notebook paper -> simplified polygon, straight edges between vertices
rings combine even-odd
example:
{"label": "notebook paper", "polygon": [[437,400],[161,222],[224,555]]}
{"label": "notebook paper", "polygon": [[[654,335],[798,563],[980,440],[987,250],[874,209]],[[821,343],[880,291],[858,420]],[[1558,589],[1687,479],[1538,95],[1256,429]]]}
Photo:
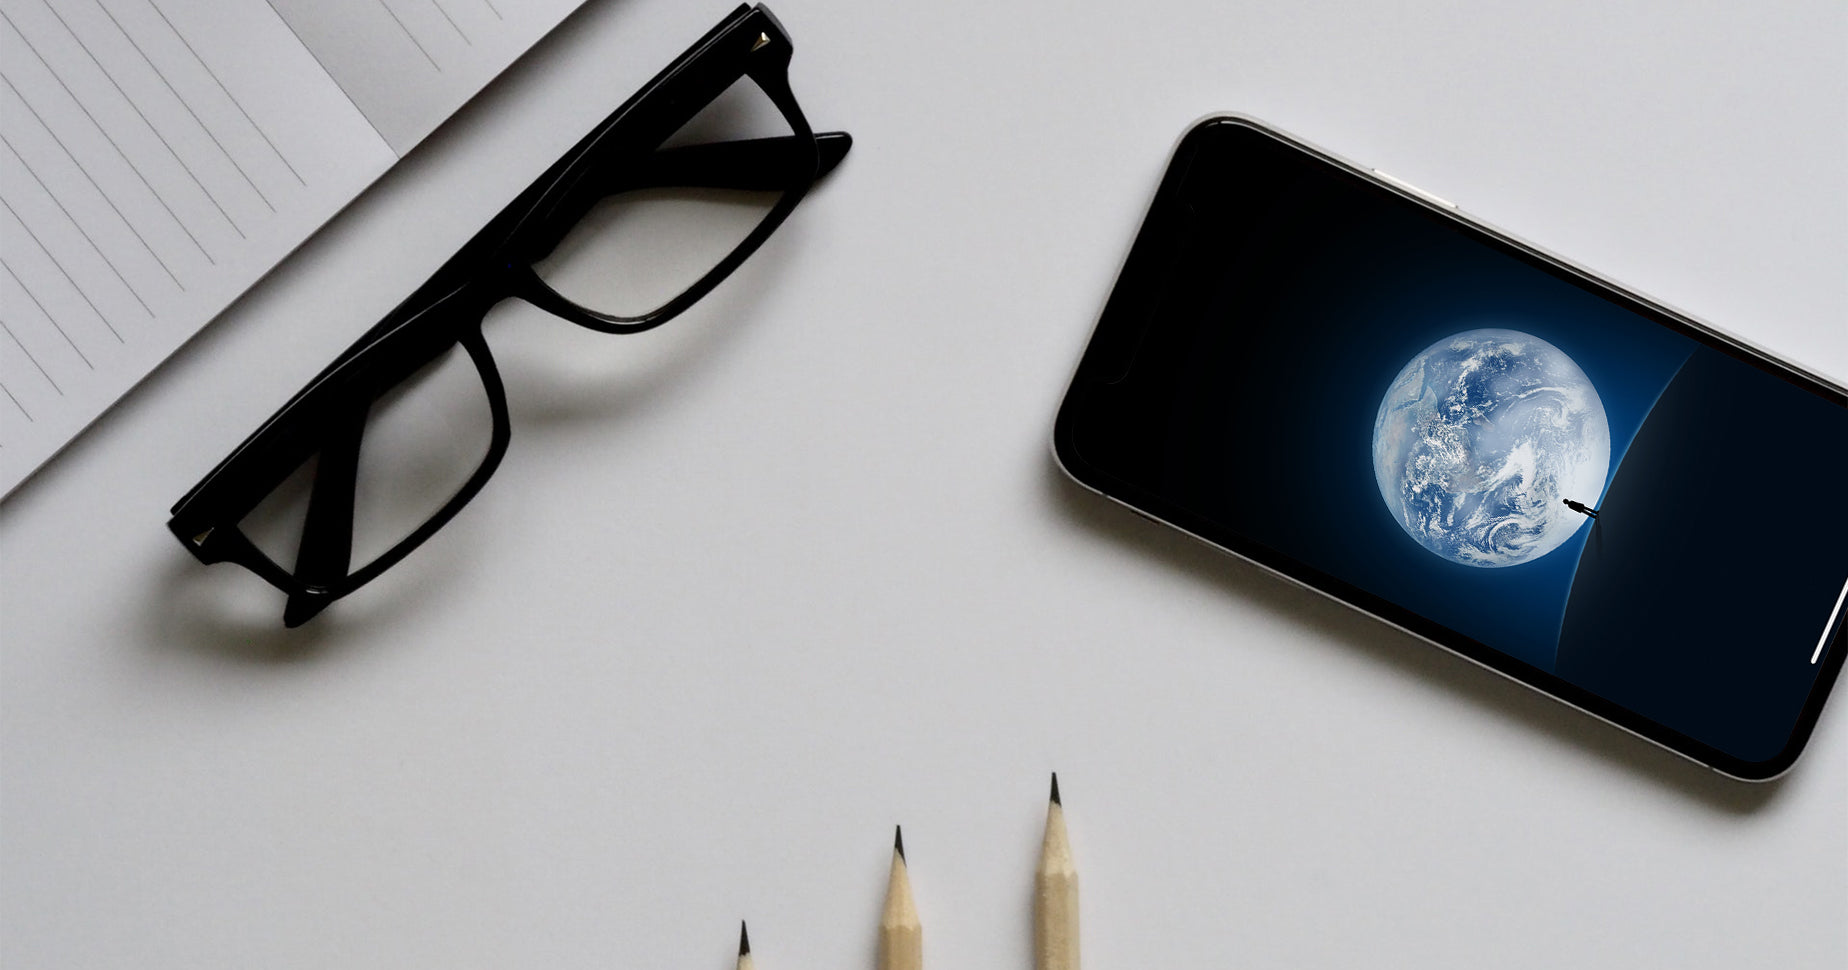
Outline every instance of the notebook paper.
{"label": "notebook paper", "polygon": [[578,0],[0,0],[0,494],[10,492],[569,13]]}
{"label": "notebook paper", "polygon": [[387,142],[399,155],[409,150],[555,26],[583,0],[375,0],[269,0],[272,5]]}

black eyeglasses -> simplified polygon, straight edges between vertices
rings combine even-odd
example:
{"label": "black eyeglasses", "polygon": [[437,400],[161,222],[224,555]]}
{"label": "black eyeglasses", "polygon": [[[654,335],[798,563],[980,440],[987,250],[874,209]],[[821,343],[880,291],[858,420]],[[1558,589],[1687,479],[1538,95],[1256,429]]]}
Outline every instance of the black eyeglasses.
{"label": "black eyeglasses", "polygon": [[[679,315],[727,277],[781,224],[816,180],[834,168],[852,144],[846,132],[813,133],[788,86],[790,43],[780,23],[762,6],[741,6],[604,120],[486,225],[427,281],[292,398],[173,507],[169,528],[202,563],[237,562],[287,594],[284,624],[297,627],[336,600],[381,575],[443,526],[479,491],[503,458],[510,435],[505,387],[481,328],[487,311],[510,296],[591,331],[628,335],[656,327]],[[409,519],[405,532],[366,539],[380,551],[354,569],[357,501],[362,450],[378,413],[416,387],[440,360],[458,358],[475,397],[486,402],[484,451],[467,461],[458,486]],[[733,234],[700,251],[688,250],[661,230],[661,211],[641,212],[641,246],[631,258],[611,261],[594,239],[613,222],[606,204],[615,197],[648,201],[670,191],[725,198]],[[246,518],[297,482],[306,490],[293,570],[284,568],[247,533]],[[759,115],[774,119],[777,131],[764,138],[683,143],[727,122],[737,91],[768,102]],[[640,301],[618,306],[609,282],[622,275]],[[429,497],[430,483],[413,479],[405,488]],[[658,271],[670,263],[684,274],[676,279]]]}

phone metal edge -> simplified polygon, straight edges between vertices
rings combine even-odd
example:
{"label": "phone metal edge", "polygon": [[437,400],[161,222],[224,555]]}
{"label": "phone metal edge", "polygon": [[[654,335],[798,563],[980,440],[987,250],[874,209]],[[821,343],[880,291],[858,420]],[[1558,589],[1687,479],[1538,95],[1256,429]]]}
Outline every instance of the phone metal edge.
{"label": "phone metal edge", "polygon": [[[1641,292],[1620,281],[1598,273],[1495,226],[1459,206],[1411,183],[1338,155],[1251,115],[1233,112],[1211,112],[1188,123],[1168,150],[1164,176],[1182,142],[1198,127],[1212,121],[1225,120],[1251,125],[1430,210],[1450,217],[1548,261],[1591,283],[1611,288],[1681,322],[1840,393],[1848,394],[1845,385]],[[1253,565],[1268,574],[1432,646],[1572,710],[1581,713],[1677,757],[1729,779],[1749,784],[1770,783],[1786,776],[1808,750],[1807,740],[1797,756],[1778,773],[1759,778],[1740,776],[1640,732],[1372,612],[1331,593],[1213,541],[1082,481],[1064,462],[1057,447],[1056,424],[1046,440],[1055,466],[1070,482],[1149,521],[1167,527],[1215,551]],[[1093,325],[1080,348],[1065,386],[1069,390],[1103,319],[1104,309],[1100,307]],[[1113,293],[1140,234],[1140,222],[1120,260],[1110,289]],[[1158,178],[1143,212],[1150,212],[1158,195],[1162,179]]]}

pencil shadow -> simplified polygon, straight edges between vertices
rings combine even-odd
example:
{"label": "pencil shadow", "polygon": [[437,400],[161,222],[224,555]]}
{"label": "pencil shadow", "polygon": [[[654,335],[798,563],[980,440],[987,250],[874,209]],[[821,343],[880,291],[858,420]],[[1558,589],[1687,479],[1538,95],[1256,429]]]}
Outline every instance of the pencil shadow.
{"label": "pencil shadow", "polygon": [[1146,519],[1075,484],[1048,458],[1044,483],[1051,503],[1067,521],[1130,547],[1181,576],[1283,616],[1351,646],[1356,655],[1405,676],[1430,682],[1554,739],[1687,796],[1718,811],[1741,816],[1756,813],[1777,798],[1784,787],[1783,779],[1760,783],[1742,783],[1694,763],[1327,598],[1279,579],[1248,561],[1214,549],[1177,530]]}

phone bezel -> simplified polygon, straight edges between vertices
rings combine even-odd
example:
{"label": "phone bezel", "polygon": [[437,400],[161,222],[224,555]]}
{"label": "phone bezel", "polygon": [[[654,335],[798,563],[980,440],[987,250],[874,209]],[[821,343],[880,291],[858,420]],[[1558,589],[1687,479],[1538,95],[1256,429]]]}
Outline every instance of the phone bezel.
{"label": "phone bezel", "polygon": [[1078,485],[1300,586],[1339,602],[1722,774],[1744,781],[1768,781],[1790,770],[1805,747],[1843,663],[1848,621],[1839,618],[1821,669],[1788,740],[1777,756],[1757,762],[1739,759],[1495,649],[1224,528],[1085,461],[1073,442],[1073,400],[1087,381],[1127,371],[1165,288],[1164,258],[1185,241],[1188,227],[1181,187],[1207,137],[1217,126],[1234,125],[1253,130],[1428,212],[1446,217],[1492,246],[1607,297],[1668,328],[1848,407],[1848,392],[1829,381],[1675,309],[1499,229],[1418,188],[1348,160],[1249,116],[1217,113],[1190,125],[1179,140],[1073,375],[1055,421],[1052,445],[1056,464]]}

